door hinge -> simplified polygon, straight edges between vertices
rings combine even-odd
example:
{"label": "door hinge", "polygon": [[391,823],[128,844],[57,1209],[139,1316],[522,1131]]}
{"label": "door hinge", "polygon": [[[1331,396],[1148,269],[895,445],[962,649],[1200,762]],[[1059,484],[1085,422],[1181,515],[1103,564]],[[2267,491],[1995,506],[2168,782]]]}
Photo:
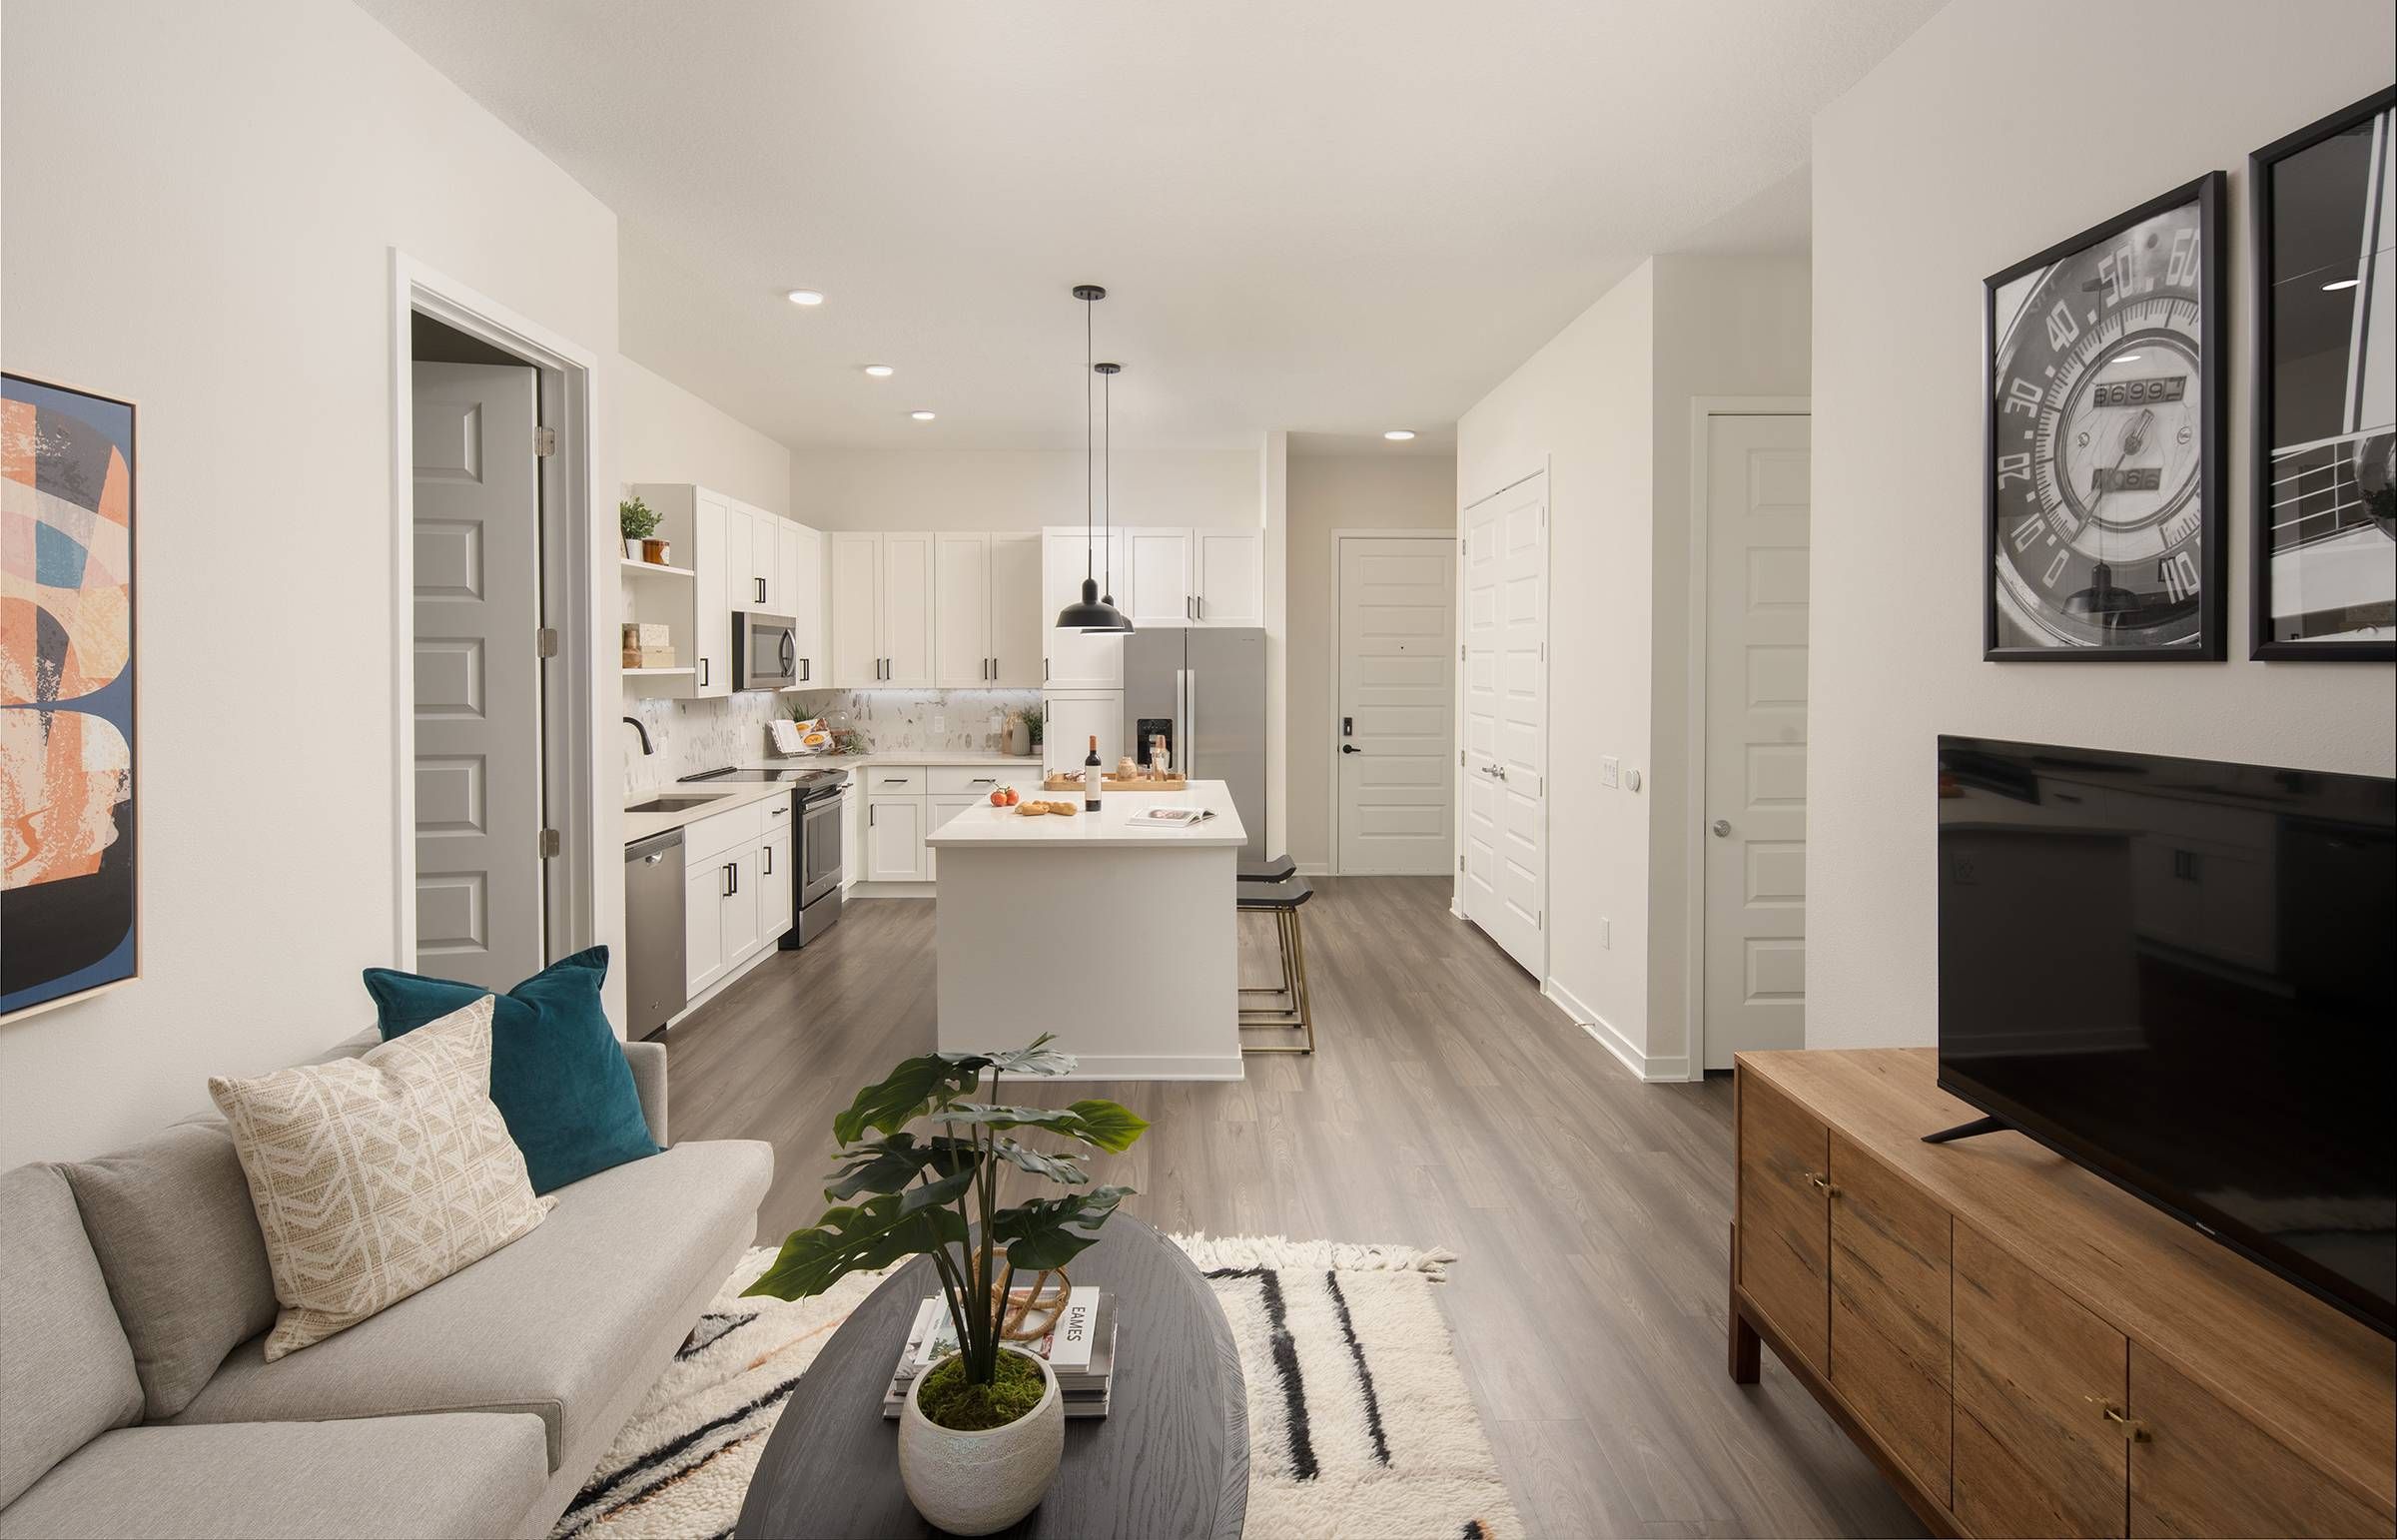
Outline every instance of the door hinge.
{"label": "door hinge", "polygon": [[1535,930],[1544,929],[1544,910],[1535,910]]}
{"label": "door hinge", "polygon": [[533,432],[533,452],[537,458],[545,458],[554,456],[557,449],[557,432],[554,427],[545,425],[536,425]]}
{"label": "door hinge", "polygon": [[561,850],[561,837],[556,829],[544,829],[539,832],[537,843],[538,847],[538,857],[545,860],[557,857]]}
{"label": "door hinge", "polygon": [[1466,755],[1464,750],[1460,749],[1458,752],[1458,762],[1460,767],[1464,766],[1466,762]]}
{"label": "door hinge", "polygon": [[1465,860],[1464,856],[1460,854],[1457,858],[1457,869],[1460,874],[1465,870]]}
{"label": "door hinge", "polygon": [[1467,658],[1467,648],[1465,644],[1459,643],[1459,660],[1464,662]]}
{"label": "door hinge", "polygon": [[536,631],[536,657],[545,659],[556,657],[559,653],[559,636],[556,628],[542,627]]}

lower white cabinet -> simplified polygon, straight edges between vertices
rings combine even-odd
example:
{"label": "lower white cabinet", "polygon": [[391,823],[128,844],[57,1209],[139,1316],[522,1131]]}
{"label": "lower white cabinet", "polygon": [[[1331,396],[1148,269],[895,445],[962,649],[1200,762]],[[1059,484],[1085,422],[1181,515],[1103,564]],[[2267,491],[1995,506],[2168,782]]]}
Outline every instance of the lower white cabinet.
{"label": "lower white cabinet", "polygon": [[921,790],[897,795],[869,795],[867,801],[868,823],[865,844],[865,880],[881,882],[917,882],[927,880],[925,837],[927,809]]}
{"label": "lower white cabinet", "polygon": [[760,863],[758,886],[761,944],[775,944],[790,929],[794,919],[794,884],[795,832],[784,818],[781,827],[771,830],[759,851]]}
{"label": "lower white cabinet", "polygon": [[844,894],[862,879],[866,844],[866,815],[865,799],[854,782],[844,786],[841,793],[842,843],[843,860],[842,873],[842,889]]}
{"label": "lower white cabinet", "polygon": [[684,826],[686,995],[694,998],[779,939],[793,924],[794,813],[789,797],[749,804]]}
{"label": "lower white cabinet", "polygon": [[1082,773],[1092,737],[1096,736],[1103,769],[1112,772],[1123,752],[1123,730],[1124,696],[1122,691],[1049,691],[1045,693],[1045,767],[1049,770]]}
{"label": "lower white cabinet", "polygon": [[692,862],[686,864],[685,929],[686,997],[695,998],[722,977],[727,968],[723,946],[723,905],[728,886],[725,863]]}

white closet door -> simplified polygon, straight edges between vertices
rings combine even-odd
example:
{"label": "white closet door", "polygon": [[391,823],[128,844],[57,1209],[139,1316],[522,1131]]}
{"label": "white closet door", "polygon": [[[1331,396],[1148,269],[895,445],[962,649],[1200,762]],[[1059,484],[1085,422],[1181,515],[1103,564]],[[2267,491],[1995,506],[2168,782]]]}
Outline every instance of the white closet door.
{"label": "white closet door", "polygon": [[1472,505],[1465,511],[1461,627],[1465,652],[1463,804],[1464,861],[1458,889],[1460,911],[1537,978],[1545,978],[1544,910],[1547,846],[1545,812],[1547,572],[1545,471]]}

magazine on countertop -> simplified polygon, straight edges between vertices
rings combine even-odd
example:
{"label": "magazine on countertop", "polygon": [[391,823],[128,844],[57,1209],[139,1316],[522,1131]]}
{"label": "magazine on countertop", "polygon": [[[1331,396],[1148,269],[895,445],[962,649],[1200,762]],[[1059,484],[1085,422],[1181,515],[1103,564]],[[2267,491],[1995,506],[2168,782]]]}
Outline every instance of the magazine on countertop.
{"label": "magazine on countertop", "polygon": [[1211,810],[1185,806],[1154,806],[1135,813],[1126,820],[1128,824],[1135,827],[1149,826],[1154,827],[1185,828],[1192,827],[1215,816]]}

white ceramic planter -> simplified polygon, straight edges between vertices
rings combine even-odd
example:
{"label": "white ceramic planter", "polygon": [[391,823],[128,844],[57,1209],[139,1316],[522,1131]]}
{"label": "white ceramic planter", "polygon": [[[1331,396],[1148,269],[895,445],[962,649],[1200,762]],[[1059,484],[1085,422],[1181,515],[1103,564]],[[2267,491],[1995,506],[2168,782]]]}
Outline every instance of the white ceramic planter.
{"label": "white ceramic planter", "polygon": [[624,538],[623,545],[625,558],[634,561],[642,561],[642,541],[637,538]]}
{"label": "white ceramic planter", "polygon": [[1055,1477],[1062,1456],[1065,1415],[1057,1381],[1045,1361],[1026,1353],[1041,1371],[1045,1392],[1031,1413],[1004,1427],[980,1431],[955,1431],[932,1423],[919,1408],[918,1396],[930,1369],[912,1381],[900,1422],[899,1457],[905,1491],[920,1514],[937,1528],[958,1536],[983,1536],[1009,1527],[1037,1507]]}

